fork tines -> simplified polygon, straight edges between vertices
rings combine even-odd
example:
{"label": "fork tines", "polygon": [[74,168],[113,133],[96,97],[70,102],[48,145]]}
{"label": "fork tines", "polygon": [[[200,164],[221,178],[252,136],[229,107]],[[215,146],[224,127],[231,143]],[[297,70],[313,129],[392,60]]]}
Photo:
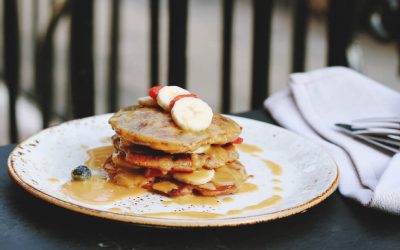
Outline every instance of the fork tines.
{"label": "fork tines", "polygon": [[355,120],[350,123],[339,123],[334,125],[342,130],[341,131],[353,137],[361,140],[378,147],[389,151],[395,153],[400,152],[400,117],[386,117],[381,118],[373,118],[359,119]]}

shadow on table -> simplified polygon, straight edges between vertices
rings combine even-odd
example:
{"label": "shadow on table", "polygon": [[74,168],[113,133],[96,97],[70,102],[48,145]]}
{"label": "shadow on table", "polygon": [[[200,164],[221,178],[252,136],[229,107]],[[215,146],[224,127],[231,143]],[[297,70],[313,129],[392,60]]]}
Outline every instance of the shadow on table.
{"label": "shadow on table", "polygon": [[[9,226],[9,234],[32,244],[39,244],[44,248],[84,248],[108,247],[122,249],[155,249],[159,248],[168,249],[184,248],[197,249],[211,248],[216,249],[235,249],[252,248],[256,249],[272,247],[276,249],[321,247],[321,241],[326,241],[326,247],[334,249],[336,244],[340,242],[340,247],[351,246],[357,236],[357,241],[376,239],[376,243],[390,231],[393,238],[393,232],[397,232],[395,236],[400,239],[398,227],[400,223],[400,218],[377,211],[362,208],[356,203],[349,201],[345,201],[336,193],[321,204],[307,212],[279,220],[261,224],[231,228],[175,229],[147,228],[125,223],[107,220],[80,214],[52,205],[32,196],[14,183],[9,183],[5,188],[6,213],[2,220]],[[359,231],[357,235],[350,233]]]}

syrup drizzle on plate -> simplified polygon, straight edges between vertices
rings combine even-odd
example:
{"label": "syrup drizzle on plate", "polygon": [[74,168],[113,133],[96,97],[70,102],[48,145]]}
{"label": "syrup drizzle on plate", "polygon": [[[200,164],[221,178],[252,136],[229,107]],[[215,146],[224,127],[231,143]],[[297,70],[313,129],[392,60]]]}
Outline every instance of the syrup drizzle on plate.
{"label": "syrup drizzle on plate", "polygon": [[[100,204],[109,204],[130,197],[137,197],[149,192],[147,190],[137,187],[131,187],[122,186],[110,181],[108,178],[100,175],[96,175],[86,181],[70,181],[63,184],[61,188],[64,194],[74,199],[84,203],[97,205]],[[273,195],[253,205],[247,206],[241,209],[228,210],[225,214],[220,213],[188,211],[174,212],[146,213],[135,214],[129,213],[128,214],[152,217],[179,217],[202,218],[218,218],[230,215],[235,215],[250,211],[266,208],[275,204],[282,200],[282,196],[278,194]],[[192,195],[177,197],[162,201],[165,206],[174,205],[204,205],[217,206],[221,204],[234,201],[234,195],[219,197],[206,197]],[[114,150],[113,146],[104,146],[86,150],[89,158],[84,164],[93,170],[101,170],[102,165]],[[257,153],[262,152],[261,148],[255,145],[247,144],[240,144],[235,146],[242,151],[257,157]],[[282,174],[282,167],[275,163],[269,160],[262,160],[274,176],[278,176]],[[257,191],[259,188],[254,183],[244,182],[237,193],[239,195]],[[112,207],[107,210],[112,212],[125,214],[121,208],[117,207]],[[273,190],[280,193],[284,190],[280,187],[270,185]],[[275,178],[271,181],[276,184],[281,182],[279,179]]]}

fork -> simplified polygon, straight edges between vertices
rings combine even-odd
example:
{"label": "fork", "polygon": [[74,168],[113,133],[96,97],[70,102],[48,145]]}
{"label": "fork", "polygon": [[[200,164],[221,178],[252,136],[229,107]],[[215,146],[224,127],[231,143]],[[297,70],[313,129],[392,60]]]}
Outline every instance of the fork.
{"label": "fork", "polygon": [[342,132],[353,137],[361,140],[378,147],[384,149],[393,153],[400,153],[400,117],[380,117],[378,118],[370,118],[360,119],[354,120],[349,123],[339,123],[335,124]]}
{"label": "fork", "polygon": [[387,122],[396,123],[400,123],[400,117],[399,117],[393,116],[395,117],[381,117],[365,118],[353,120],[353,122]]}

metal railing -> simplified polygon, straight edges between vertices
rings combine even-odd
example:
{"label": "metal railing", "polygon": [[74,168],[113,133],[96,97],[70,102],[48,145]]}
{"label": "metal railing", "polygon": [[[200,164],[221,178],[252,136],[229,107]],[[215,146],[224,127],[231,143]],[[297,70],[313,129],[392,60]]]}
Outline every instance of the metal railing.
{"label": "metal railing", "polygon": [[[67,118],[88,116],[93,114],[95,109],[94,94],[95,90],[93,52],[93,24],[94,0],[69,0],[53,7],[53,14],[45,32],[37,35],[35,54],[35,91],[31,96],[36,102],[42,113],[43,126],[47,127],[54,116]],[[263,100],[268,96],[271,34],[271,20],[274,1],[252,0],[253,10],[252,58],[251,85],[251,108],[255,109],[261,107]],[[19,78],[20,64],[19,60],[20,46],[18,15],[18,1],[12,0],[4,0],[3,14],[4,22],[4,79],[10,92],[9,105],[9,117],[10,139],[13,143],[18,140],[18,136],[16,116],[16,100],[20,90]],[[168,83],[185,87],[187,62],[186,63],[187,41],[188,0],[168,0],[169,24],[168,67]],[[54,109],[53,84],[53,36],[59,21],[64,15],[70,17],[69,81],[70,95],[72,114],[57,114]],[[352,22],[354,7],[352,1],[338,0],[330,0],[328,30],[328,65],[347,65],[345,53],[351,34],[351,27],[347,24]],[[222,16],[221,53],[221,67],[222,71],[221,84],[224,93],[221,97],[222,111],[228,113],[231,109],[231,92],[232,34],[235,4],[235,0],[223,0]],[[108,111],[115,111],[118,106],[118,99],[119,81],[118,77],[119,61],[120,20],[121,0],[113,0],[111,6],[111,29],[109,38],[110,60],[108,71]],[[307,23],[309,11],[308,1],[304,0],[296,1],[293,19],[294,27],[292,63],[292,71],[304,71],[305,55],[307,28]],[[150,63],[150,86],[159,83],[159,26],[160,4],[159,0],[148,0],[150,26],[149,33],[150,49],[149,53]]]}

